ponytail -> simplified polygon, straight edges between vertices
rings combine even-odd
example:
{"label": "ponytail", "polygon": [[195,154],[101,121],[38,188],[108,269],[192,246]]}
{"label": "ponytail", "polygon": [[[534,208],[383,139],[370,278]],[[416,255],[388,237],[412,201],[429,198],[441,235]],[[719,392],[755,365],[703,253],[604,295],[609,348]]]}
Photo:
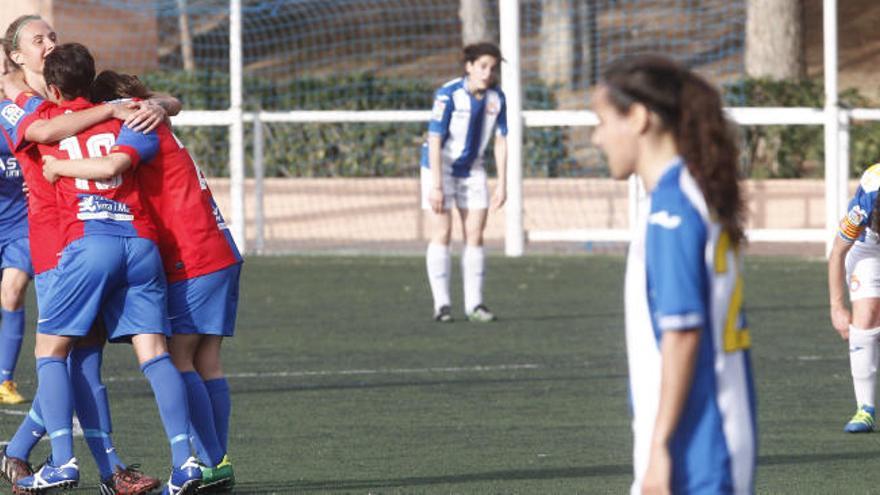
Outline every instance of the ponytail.
{"label": "ponytail", "polygon": [[644,55],[618,61],[610,65],[606,71],[604,83],[609,90],[609,100],[620,113],[627,113],[634,103],[639,103],[659,116],[663,126],[672,132],[678,151],[702,192],[711,213],[729,236],[733,245],[740,245],[745,239],[743,224],[745,211],[737,176],[738,151],[732,127],[725,118],[720,95],[716,89],[695,73],[664,57]]}
{"label": "ponytail", "polygon": [[738,246],[744,239],[743,223],[745,210],[739,189],[737,163],[739,156],[731,125],[725,118],[719,93],[704,80],[689,71],[682,87],[682,104],[676,139],[677,146],[690,172],[699,186],[711,211],[717,215],[717,220],[728,234],[733,244]]}

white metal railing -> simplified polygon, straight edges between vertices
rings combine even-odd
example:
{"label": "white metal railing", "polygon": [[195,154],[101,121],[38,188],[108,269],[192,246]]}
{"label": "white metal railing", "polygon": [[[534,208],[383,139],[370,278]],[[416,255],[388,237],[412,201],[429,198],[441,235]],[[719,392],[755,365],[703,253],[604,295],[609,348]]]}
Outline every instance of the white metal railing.
{"label": "white metal railing", "polygon": [[[268,112],[242,112],[242,121],[254,124],[253,143],[254,154],[255,200],[254,220],[255,224],[254,252],[262,254],[265,244],[265,214],[263,210],[263,179],[265,167],[263,161],[264,132],[263,125],[267,123],[354,123],[403,122],[428,122],[431,111],[308,111]],[[726,109],[732,120],[741,125],[824,125],[826,112],[817,108],[767,107],[732,107]],[[531,230],[524,237],[530,242],[548,242],[629,241],[630,233],[628,228],[608,229]],[[598,120],[592,111],[534,111],[524,110],[522,114],[525,127],[578,126],[595,126]],[[833,237],[827,229],[758,229],[748,231],[749,240],[760,242],[824,242]],[[231,125],[232,113],[225,111],[186,111],[172,119],[175,125]],[[848,127],[849,120],[880,121],[880,109],[856,108],[839,110],[842,119]],[[636,207],[639,190],[636,181],[632,181],[629,188],[630,225],[634,225]],[[835,227],[839,217],[835,214],[835,219],[830,228]]]}
{"label": "white metal railing", "polygon": [[[727,109],[731,119],[742,125],[822,125],[824,129],[826,221],[824,229],[766,229],[749,231],[751,240],[803,242],[825,241],[828,249],[837,223],[844,213],[848,197],[849,125],[851,120],[880,121],[880,109],[861,108],[841,110],[838,103],[837,0],[823,0],[823,31],[825,108],[766,108],[740,107]],[[254,163],[256,182],[256,251],[261,252],[264,246],[263,177],[263,123],[428,122],[430,111],[324,111],[244,112],[242,106],[241,0],[230,0],[230,109],[221,111],[186,111],[173,118],[173,124],[183,126],[214,125],[230,126],[231,230],[242,251],[249,251],[245,245],[244,176],[244,122],[254,122]],[[506,207],[506,254],[514,257],[524,253],[524,241],[522,183],[522,127],[573,126],[592,126],[598,123],[592,111],[552,110],[528,111],[521,108],[520,66],[519,0],[498,2],[501,48],[506,60],[502,67],[502,78],[508,106],[508,199]],[[629,239],[630,229],[558,230],[529,231],[529,241],[624,241]],[[631,227],[634,222],[640,189],[637,181],[632,179],[628,188]]]}

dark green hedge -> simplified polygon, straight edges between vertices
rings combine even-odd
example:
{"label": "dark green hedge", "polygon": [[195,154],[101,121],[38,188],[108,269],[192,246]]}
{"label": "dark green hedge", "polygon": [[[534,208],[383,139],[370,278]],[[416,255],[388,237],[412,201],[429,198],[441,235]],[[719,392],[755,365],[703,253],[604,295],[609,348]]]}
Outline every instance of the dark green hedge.
{"label": "dark green hedge", "polygon": [[[754,178],[777,178],[822,177],[824,173],[824,137],[822,126],[791,125],[787,126],[753,126],[744,128],[744,159],[747,175]],[[786,81],[774,81],[763,79],[747,79],[727,87],[726,96],[728,105],[766,107],[779,106],[820,108],[824,106],[824,86],[820,80]],[[857,177],[870,165],[880,160],[880,123],[855,123],[850,128],[850,174]],[[874,107],[878,104],[854,89],[849,89],[840,93],[841,104],[845,107]]]}
{"label": "dark green hedge", "polygon": [[[326,177],[390,177],[416,175],[426,124],[272,124],[265,127],[264,161],[267,176]],[[246,78],[244,96],[246,110],[261,109],[271,111],[307,110],[393,110],[430,109],[435,86],[425,81],[399,78],[380,78],[370,74],[349,74],[337,76],[300,78],[285,82]],[[222,73],[205,71],[196,73],[174,72],[157,72],[144,75],[143,80],[152,89],[177,96],[183,103],[185,109],[220,110],[228,107],[228,76]],[[525,175],[536,176],[570,175],[577,172],[574,162],[567,157],[563,131],[557,128],[526,130]],[[228,175],[228,130],[222,127],[188,127],[175,130],[202,167],[215,176]],[[526,107],[532,109],[553,109],[556,105],[552,93],[542,85],[526,86]],[[246,126],[247,160],[251,161],[252,126]],[[495,171],[490,145],[488,155],[490,171]]]}

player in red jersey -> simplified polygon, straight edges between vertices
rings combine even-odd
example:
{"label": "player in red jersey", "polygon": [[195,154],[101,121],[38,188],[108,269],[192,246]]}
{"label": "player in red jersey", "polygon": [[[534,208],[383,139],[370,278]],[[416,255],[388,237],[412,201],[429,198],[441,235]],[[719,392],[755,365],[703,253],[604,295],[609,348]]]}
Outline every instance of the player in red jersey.
{"label": "player in red jersey", "polygon": [[[98,331],[77,342],[70,358],[70,369],[76,395],[77,413],[84,427],[86,439],[101,472],[101,490],[103,494],[139,495],[158,486],[159,481],[125,465],[118,457],[110,437],[111,423],[106,391],[100,376],[100,371],[104,337]],[[50,25],[38,16],[24,15],[14,20],[7,29],[3,44],[7,60],[24,75],[25,91],[36,91],[44,98],[46,87],[42,72],[45,57],[54,50],[58,37]],[[35,214],[34,201],[29,201],[30,239],[37,239],[31,248],[35,257],[37,302],[39,307],[52,276],[60,247],[49,240],[57,231],[53,208],[42,208]],[[96,107],[76,114],[33,123],[28,130],[27,142],[53,142],[68,136],[92,124],[107,119],[99,115],[105,108]],[[22,459],[14,459],[13,452],[26,457],[35,442],[35,436],[42,427],[35,400],[31,413],[10,443],[0,454],[0,464],[3,476],[11,480],[28,473],[28,469],[15,469],[28,464]],[[139,110],[128,116],[127,123],[138,128],[151,128],[180,110],[180,102],[168,95],[156,95],[152,99],[135,105]],[[65,130],[61,122],[67,118],[74,119],[72,124],[80,127]],[[20,115],[14,111],[3,117]],[[28,159],[17,156],[20,161]],[[42,235],[33,235],[40,230]]]}
{"label": "player in red jersey", "polygon": [[[66,179],[56,186],[62,231],[65,244],[46,308],[38,323],[37,348],[39,382],[37,395],[52,442],[53,456],[36,475],[18,480],[17,489],[28,492],[42,492],[49,488],[76,485],[79,476],[70,434],[71,398],[64,360],[74,338],[85,336],[98,313],[103,315],[110,340],[131,339],[142,370],[151,383],[172,449],[173,471],[165,493],[189,493],[198,486],[201,476],[195,461],[190,458],[187,432],[188,416],[184,384],[166,351],[165,336],[166,328],[164,276],[155,243],[155,228],[144,211],[130,171],[106,182]],[[59,45],[46,58],[44,73],[50,98],[61,107],[44,111],[41,117],[47,118],[67,110],[87,108],[90,104],[83,99],[94,77],[94,60],[82,44]],[[62,157],[102,156],[113,146],[120,125],[119,121],[109,121],[50,147],[41,146],[41,153]],[[152,154],[156,150],[124,148],[136,165],[141,158]]]}
{"label": "player in red jersey", "polygon": [[[4,275],[0,281],[0,311],[3,317],[0,323],[0,341],[4,342],[0,349],[0,403],[18,403],[23,401],[12,380],[18,348],[24,329],[24,295],[32,270],[29,258],[28,238],[13,230],[7,224],[0,247]],[[18,48],[23,40],[28,42],[23,44],[34,53],[34,40],[28,36],[36,25],[30,26],[25,19],[10,26],[10,31],[8,45],[10,53],[15,51],[17,60],[24,61],[24,56],[13,49],[13,45]],[[25,205],[19,188],[4,192],[5,200],[15,200],[14,204],[19,208],[14,211],[21,213],[23,232],[26,228],[26,214],[21,207]],[[20,170],[14,160],[0,169],[6,179],[21,179]],[[18,73],[23,73],[11,59],[7,58],[3,62],[4,74],[13,69]],[[4,106],[4,117],[13,120],[18,117],[14,106]],[[51,36],[37,38],[44,48],[51,50]],[[9,213],[9,209],[4,207],[3,212]],[[6,166],[11,166],[12,170],[6,170]],[[41,132],[36,127],[34,132]],[[98,113],[108,114],[102,110]],[[55,139],[63,137],[59,135]]]}
{"label": "player in red jersey", "polygon": [[[234,481],[232,467],[226,454],[229,411],[228,389],[220,361],[221,339],[233,335],[238,296],[238,283],[241,259],[216,205],[204,177],[183,145],[164,124],[155,130],[161,148],[156,157],[137,171],[143,197],[157,224],[160,249],[169,285],[169,314],[173,334],[170,347],[174,362],[186,381],[193,425],[199,441],[199,453],[203,463],[203,487],[229,487]],[[104,157],[76,160],[45,159],[44,174],[51,182],[61,176],[105,180],[128,170],[132,163],[130,156],[121,152],[112,152]],[[93,101],[103,101],[120,97],[148,98],[151,93],[134,77],[106,70],[96,78],[92,93]],[[116,144],[138,146],[151,136],[123,129]]]}
{"label": "player in red jersey", "polygon": [[[3,77],[0,81],[10,96],[18,95],[18,105],[9,100],[0,101],[0,120],[3,132],[12,146],[12,136],[16,138],[19,148],[15,154],[30,190],[28,197],[29,237],[34,241],[31,250],[35,272],[35,284],[38,308],[42,309],[47,299],[46,294],[55,274],[55,268],[61,248],[54,188],[44,180],[40,171],[37,147],[28,144],[28,139],[56,141],[79,131],[112,115],[124,118],[133,112],[121,106],[105,106],[46,120],[34,121],[25,129],[21,127],[26,116],[34,112],[45,100],[28,91],[18,71]],[[101,490],[103,494],[139,495],[159,487],[159,481],[122,462],[117,453],[111,437],[112,425],[105,387],[101,381],[100,372],[104,334],[100,332],[93,332],[87,337],[79,340],[69,359],[69,369],[76,399],[76,409],[88,444],[101,473]],[[32,472],[26,460],[39,438],[45,433],[39,401],[35,400],[30,411],[9,443],[0,452],[0,474],[11,484]]]}
{"label": "player in red jersey", "polygon": [[[100,373],[104,336],[99,331],[77,341],[70,358],[70,370],[76,396],[77,413],[84,428],[87,442],[101,472],[101,492],[105,494],[138,495],[158,487],[159,481],[125,465],[116,453],[110,434],[112,428],[106,391]],[[52,27],[38,16],[24,15],[14,20],[8,27],[3,44],[8,63],[17,69],[8,80],[23,76],[12,93],[27,92],[17,103],[23,108],[28,100],[39,104],[42,100],[34,95],[35,89],[43,98],[46,88],[42,74],[45,57],[54,50],[58,38]],[[54,206],[54,196],[50,196],[51,202],[38,206],[39,191],[31,193],[29,200],[29,215],[31,246],[36,272],[35,285],[39,307],[51,279],[60,249]],[[72,115],[61,116],[48,121],[38,121],[28,127],[26,139],[15,132],[17,126],[6,119],[19,120],[25,108],[17,111],[14,107],[2,113],[4,127],[13,126],[10,134],[26,142],[52,142],[66,137],[110,116],[108,107],[97,107]],[[3,477],[11,481],[30,473],[25,460],[43,427],[37,400],[30,413],[6,448],[0,450],[0,465]],[[131,125],[141,128],[151,128],[180,110],[180,103],[171,96],[157,95],[151,100],[132,105],[138,110],[123,115]],[[15,154],[21,163],[28,163],[28,157],[36,154],[36,150],[25,150]],[[39,167],[32,167],[40,178]],[[27,176],[29,168],[22,167]]]}

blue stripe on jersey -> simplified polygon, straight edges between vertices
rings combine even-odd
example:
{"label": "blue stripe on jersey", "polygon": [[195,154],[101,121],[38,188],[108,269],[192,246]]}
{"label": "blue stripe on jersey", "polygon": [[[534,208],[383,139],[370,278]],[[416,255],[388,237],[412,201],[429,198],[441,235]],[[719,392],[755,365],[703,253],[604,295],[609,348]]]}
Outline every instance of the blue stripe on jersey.
{"label": "blue stripe on jersey", "polygon": [[[749,356],[745,349],[725,349],[727,327],[715,313],[728,313],[740,277],[738,254],[721,241],[723,233],[720,226],[712,220],[703,194],[683,163],[678,159],[668,165],[651,194],[649,213],[631,247],[627,269],[627,346],[630,363],[630,384],[636,405],[634,423],[636,459],[644,470],[660,397],[657,378],[663,360],[658,345],[667,332],[696,328],[700,337],[692,381],[680,419],[669,445],[673,461],[672,492],[706,494],[752,492],[756,449],[755,400]],[[719,260],[727,262],[722,269]]]}
{"label": "blue stripe on jersey", "polygon": [[231,233],[227,225],[220,209],[213,197],[211,197],[211,205],[218,227],[224,234],[237,262],[242,262],[243,259]]}
{"label": "blue stripe on jersey", "polygon": [[683,166],[679,162],[662,176],[651,196],[651,210],[648,222],[646,242],[646,261],[648,281],[649,301],[655,330],[659,341],[659,332],[671,330],[683,330],[703,326],[708,320],[706,303],[709,299],[704,249],[707,241],[707,228],[701,216],[678,186]]}
{"label": "blue stripe on jersey", "polygon": [[[472,166],[482,158],[488,139],[483,133],[496,128],[501,135],[507,135],[506,104],[503,92],[497,88],[488,89],[480,100],[466,90],[465,78],[458,78],[447,83],[435,93],[431,119],[428,128],[429,134],[441,136],[442,158],[445,164],[451,166],[453,177],[468,177]],[[426,143],[422,148],[421,167],[430,168]]]}
{"label": "blue stripe on jersey", "polygon": [[[673,459],[685,460],[673,464],[672,485],[673,492],[692,493],[733,493],[734,485],[731,452],[723,426],[725,422],[718,401],[719,385],[715,370],[716,350],[722,343],[716,342],[709,315],[713,274],[707,265],[706,252],[709,236],[707,221],[681,187],[685,168],[680,159],[664,173],[651,195],[651,208],[646,235],[646,264],[649,308],[658,345],[663,332],[698,328],[700,339],[691,388],[678,425],[670,442],[670,453]],[[755,423],[754,393],[751,382],[750,370],[747,365],[751,422]]]}
{"label": "blue stripe on jersey", "polygon": [[0,241],[4,241],[28,236],[26,199],[22,190],[23,184],[23,175],[16,159],[11,152],[6,138],[0,138]]}
{"label": "blue stripe on jersey", "polygon": [[469,118],[468,131],[466,135],[464,148],[461,154],[452,164],[452,175],[456,177],[465,177],[469,176],[470,167],[480,150],[485,113],[486,99],[485,95],[482,99],[477,99],[473,95],[468,94],[470,101],[470,114]]}
{"label": "blue stripe on jersey", "polygon": [[[686,462],[674,463],[672,487],[674,493],[733,493],[733,485],[730,455],[722,425],[723,421],[716,397],[719,388],[714,371],[715,344],[713,332],[704,327],[701,331],[699,347],[691,389],[676,430],[670,442],[670,453],[674,459],[686,459]],[[715,468],[707,470],[705,466],[711,466]],[[701,259],[700,265],[705,266]]]}
{"label": "blue stripe on jersey", "polygon": [[8,135],[13,145],[19,141],[19,127],[24,118],[35,111],[44,101],[40,96],[31,96],[25,103],[24,108],[20,107],[15,103],[8,99],[0,100],[0,124]]}
{"label": "blue stripe on jersey", "polygon": [[145,163],[150,161],[155,157],[159,150],[159,137],[155,130],[145,133],[134,130],[125,125],[121,129],[117,140],[115,145],[124,146],[128,146],[135,149],[138,153],[141,163]]}
{"label": "blue stripe on jersey", "polygon": [[[743,358],[745,365],[746,383],[748,391],[749,403],[749,408],[751,416],[753,445],[758,446],[758,440],[757,411],[757,402],[752,369],[750,350],[743,350]],[[757,462],[757,458],[753,464],[753,470]]]}
{"label": "blue stripe on jersey", "polygon": [[441,136],[443,142],[447,138],[449,130],[449,123],[452,113],[455,108],[452,96],[455,91],[461,88],[461,78],[447,83],[435,92],[434,100],[431,119],[429,123],[429,133],[435,134]]}
{"label": "blue stripe on jersey", "polygon": [[859,241],[864,242],[870,228],[870,221],[875,209],[880,183],[880,164],[875,164],[867,169],[863,174],[856,192],[848,205],[847,214],[842,220],[837,234],[845,241],[850,242]]}

